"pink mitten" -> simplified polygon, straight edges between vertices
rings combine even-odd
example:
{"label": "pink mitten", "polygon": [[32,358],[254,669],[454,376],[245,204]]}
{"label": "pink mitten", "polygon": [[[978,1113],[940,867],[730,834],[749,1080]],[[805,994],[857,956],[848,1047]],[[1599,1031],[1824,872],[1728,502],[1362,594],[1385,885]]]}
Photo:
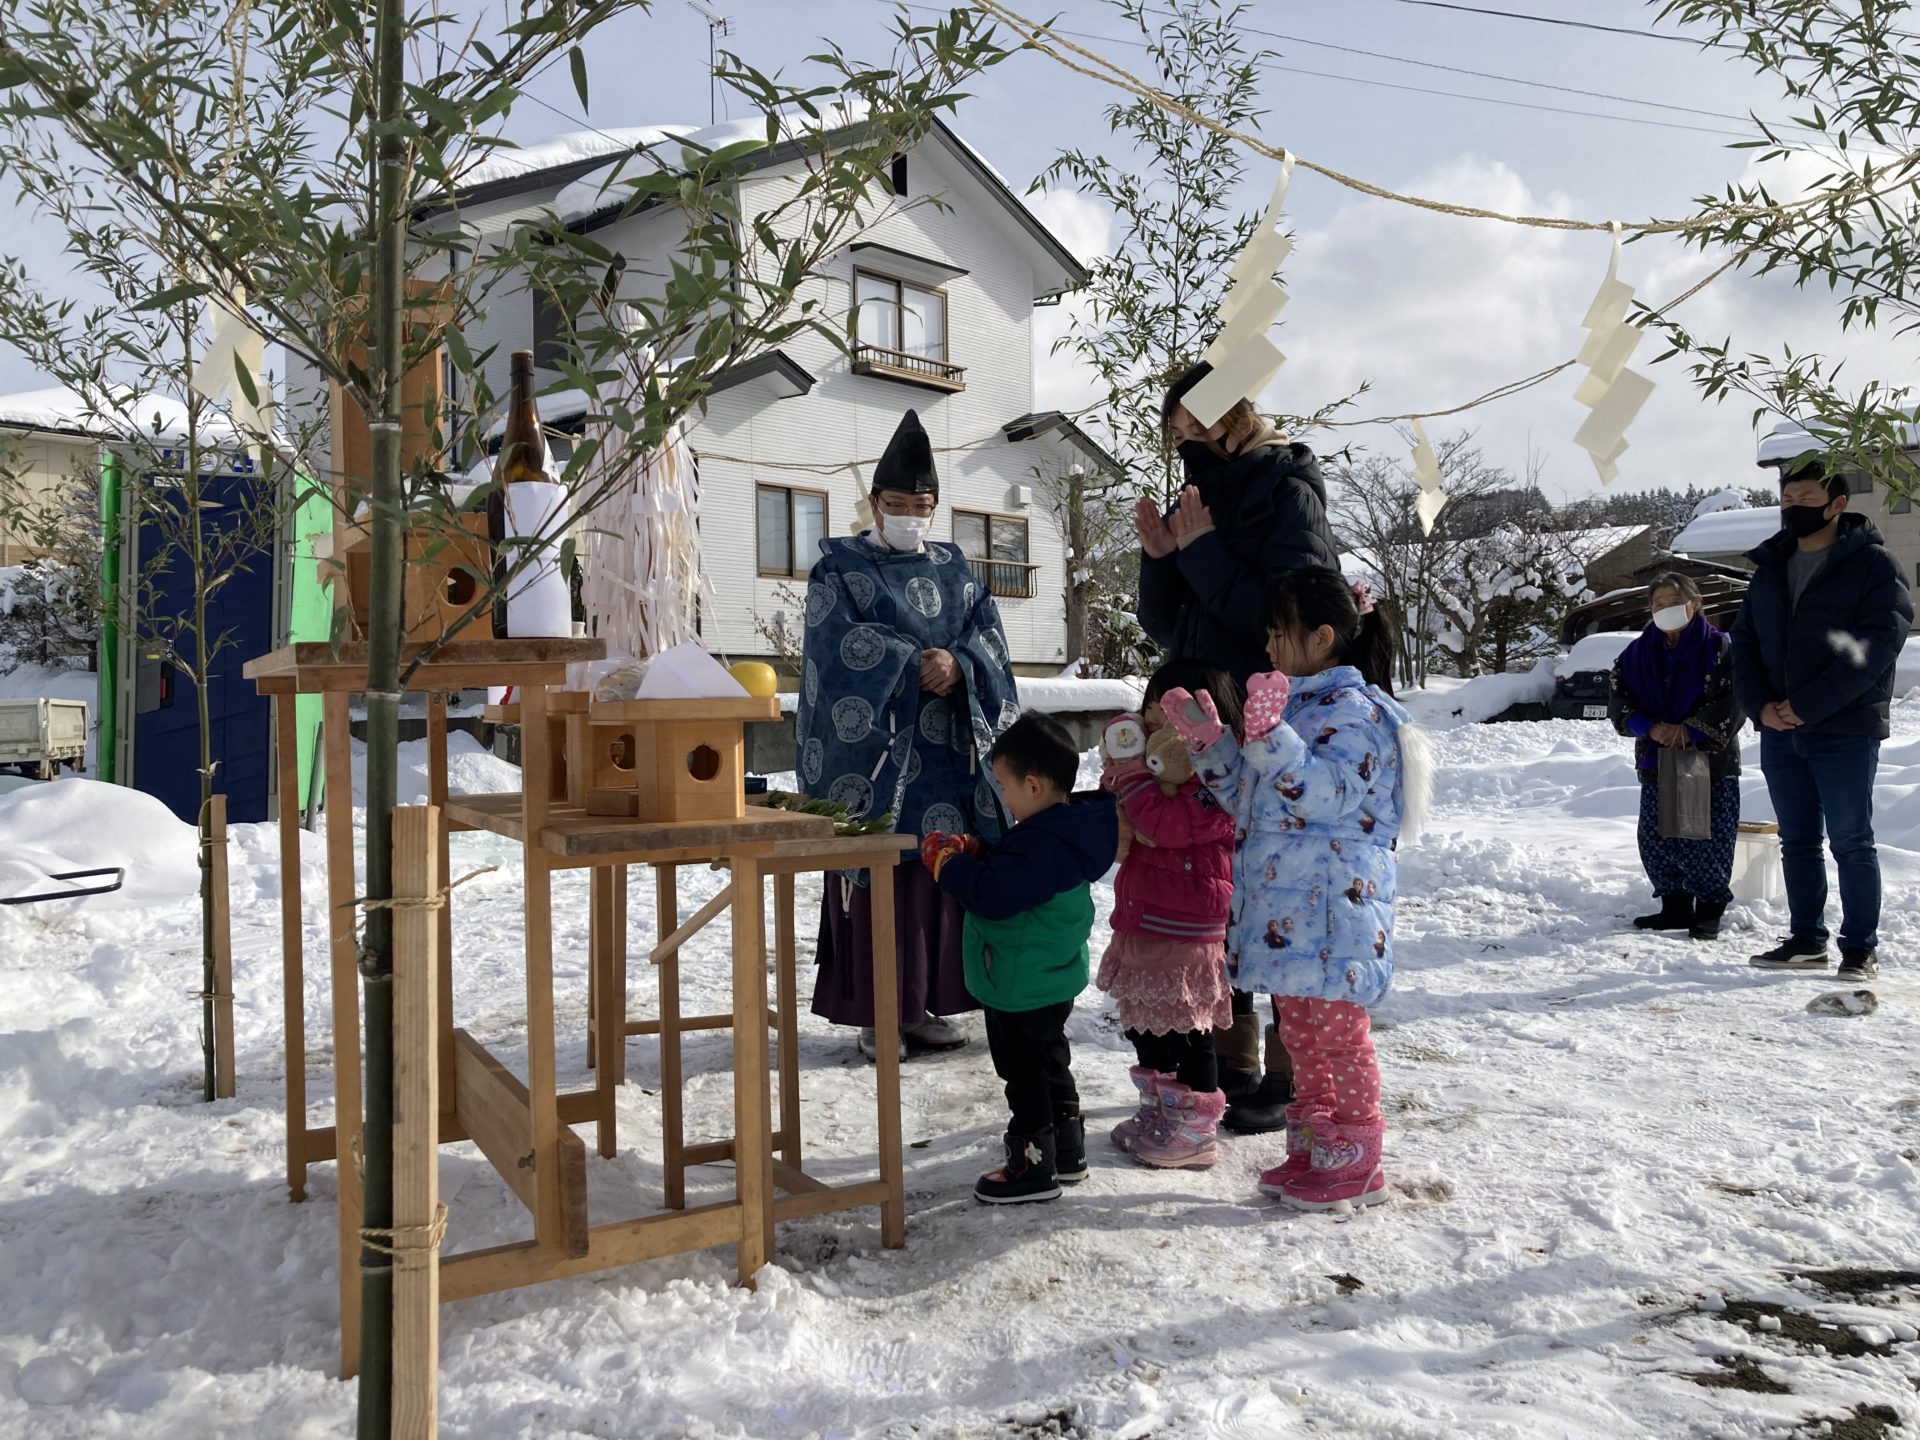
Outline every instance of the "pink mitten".
{"label": "pink mitten", "polygon": [[1161,700],[1162,710],[1168,722],[1186,742],[1190,751],[1196,754],[1203,752],[1219,740],[1226,730],[1219,717],[1211,696],[1204,689],[1196,696],[1181,687],[1166,691]]}
{"label": "pink mitten", "polygon": [[1286,675],[1275,671],[1249,677],[1244,719],[1246,738],[1252,740],[1268,734],[1282,722],[1290,690],[1290,682]]}

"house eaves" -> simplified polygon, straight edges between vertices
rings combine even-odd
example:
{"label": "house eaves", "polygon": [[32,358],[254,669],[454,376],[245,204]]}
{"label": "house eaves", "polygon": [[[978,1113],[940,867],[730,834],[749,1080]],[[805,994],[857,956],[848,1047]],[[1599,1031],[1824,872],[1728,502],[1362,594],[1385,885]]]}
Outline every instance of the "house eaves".
{"label": "house eaves", "polygon": [[1058,410],[1024,415],[1002,425],[1002,432],[1010,442],[1018,443],[1057,431],[1060,439],[1087,457],[1097,468],[1116,475],[1123,472],[1123,466],[1068,416]]}

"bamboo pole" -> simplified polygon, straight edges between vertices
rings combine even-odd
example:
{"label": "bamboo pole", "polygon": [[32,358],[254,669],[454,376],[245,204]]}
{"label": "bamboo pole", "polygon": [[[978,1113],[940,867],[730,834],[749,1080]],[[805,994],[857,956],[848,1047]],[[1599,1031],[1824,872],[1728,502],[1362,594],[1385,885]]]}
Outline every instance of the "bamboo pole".
{"label": "bamboo pole", "polygon": [[212,1009],[215,1058],[215,1098],[233,1098],[237,1087],[233,1003],[231,925],[227,842],[226,795],[214,794],[208,802],[208,880],[211,890],[212,926],[210,937],[213,965]]}
{"label": "bamboo pole", "polygon": [[440,1212],[437,1180],[439,1112],[439,959],[446,874],[442,860],[443,814],[437,806],[396,808],[394,831],[394,936],[393,1221],[390,1247],[394,1253],[392,1434],[399,1440],[432,1440],[437,1433],[437,1390]]}

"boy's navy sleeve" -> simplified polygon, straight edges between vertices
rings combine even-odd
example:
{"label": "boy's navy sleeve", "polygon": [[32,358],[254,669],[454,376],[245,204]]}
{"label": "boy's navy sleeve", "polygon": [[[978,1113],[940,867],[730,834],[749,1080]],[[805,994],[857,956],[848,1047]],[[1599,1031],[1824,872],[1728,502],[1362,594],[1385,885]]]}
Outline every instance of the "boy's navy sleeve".
{"label": "boy's navy sleeve", "polygon": [[938,884],[970,913],[986,920],[1005,920],[1035,908],[1052,898],[1059,891],[1057,867],[1047,863],[1032,840],[1015,830],[992,852],[977,856],[956,853],[942,865]]}

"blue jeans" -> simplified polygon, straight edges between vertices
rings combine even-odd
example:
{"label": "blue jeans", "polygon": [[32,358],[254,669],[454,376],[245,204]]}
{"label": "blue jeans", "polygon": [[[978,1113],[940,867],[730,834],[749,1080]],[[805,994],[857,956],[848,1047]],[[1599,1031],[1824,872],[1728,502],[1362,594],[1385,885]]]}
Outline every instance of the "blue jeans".
{"label": "blue jeans", "polygon": [[1768,730],[1762,734],[1762,767],[1779,826],[1783,870],[1794,937],[1825,942],[1830,935],[1824,920],[1829,888],[1822,849],[1823,827],[1837,865],[1842,916],[1839,943],[1843,950],[1875,948],[1881,900],[1881,877],[1872,826],[1873,794],[1881,742],[1865,736],[1806,735]]}

